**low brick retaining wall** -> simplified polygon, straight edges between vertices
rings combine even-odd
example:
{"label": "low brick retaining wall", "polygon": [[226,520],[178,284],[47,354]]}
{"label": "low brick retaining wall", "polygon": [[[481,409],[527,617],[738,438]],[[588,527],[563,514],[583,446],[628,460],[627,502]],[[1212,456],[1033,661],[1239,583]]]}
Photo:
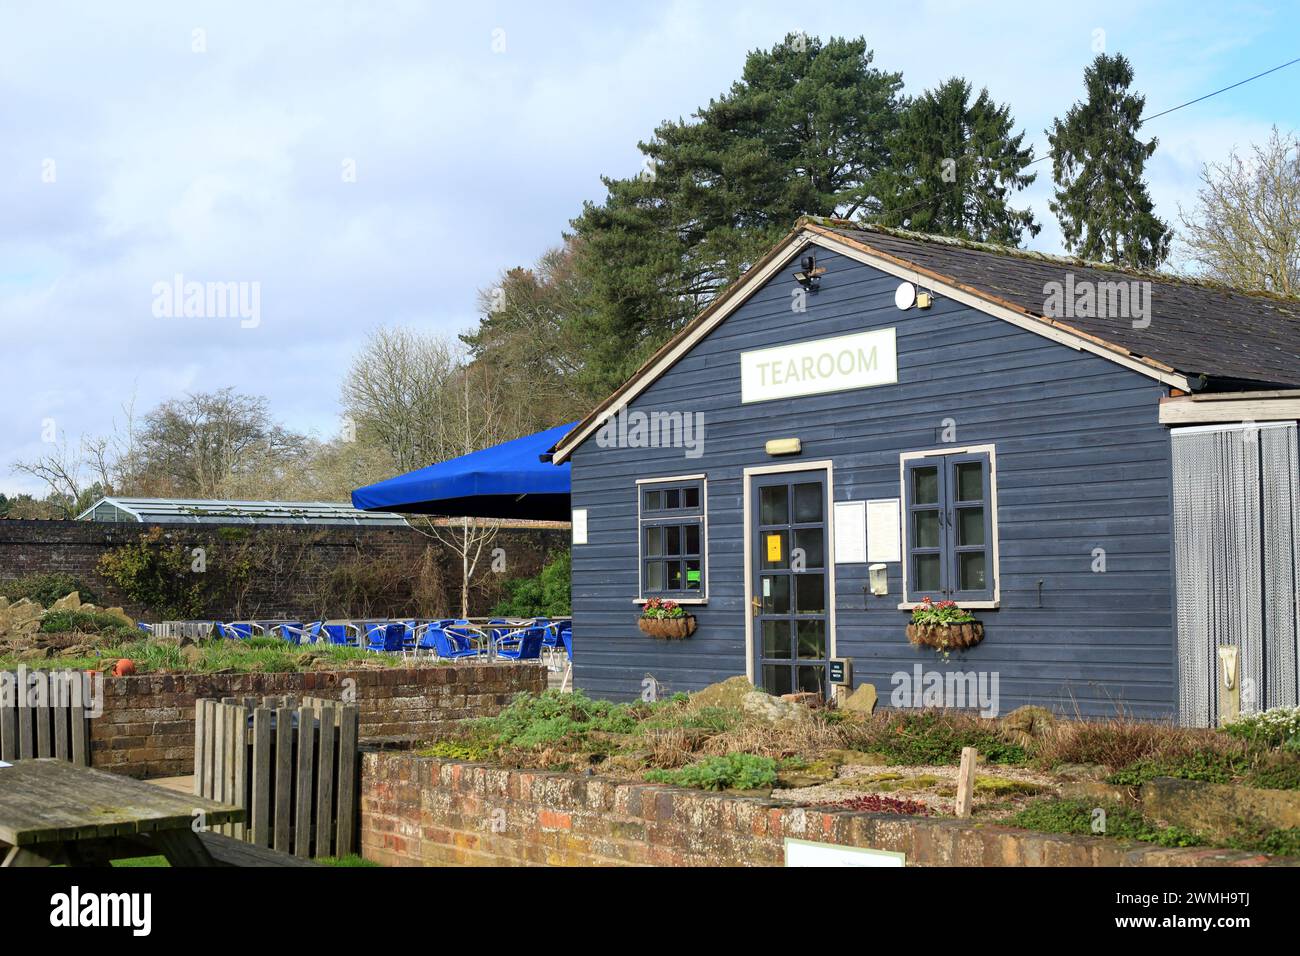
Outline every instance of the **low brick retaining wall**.
{"label": "low brick retaining wall", "polygon": [[345,689],[350,688],[360,709],[361,739],[398,736],[427,737],[451,720],[494,715],[518,692],[541,693],[546,687],[547,670],[540,665],[504,663],[283,673],[250,673],[151,675],[104,679],[104,714],[90,721],[91,766],[136,777],[183,775],[193,772],[195,699],[208,698],[306,694],[341,700]]}
{"label": "low brick retaining wall", "polygon": [[1294,862],[1234,851],[1135,847],[1100,838],[1053,835],[954,820],[791,808],[763,798],[718,794],[554,772],[508,770],[389,751],[363,754],[361,816],[363,856],[386,865],[566,865],[783,866],[785,837],[904,853],[908,865],[941,866],[1224,866]]}

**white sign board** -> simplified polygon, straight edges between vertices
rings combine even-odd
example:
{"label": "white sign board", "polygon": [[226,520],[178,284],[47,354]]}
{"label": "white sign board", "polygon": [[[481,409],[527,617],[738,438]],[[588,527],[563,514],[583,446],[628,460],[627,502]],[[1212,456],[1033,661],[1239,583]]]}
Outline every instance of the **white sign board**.
{"label": "white sign board", "polygon": [[835,502],[834,507],[834,547],[836,563],[862,563],[866,561],[867,553],[866,518],[866,503],[861,501]]}
{"label": "white sign board", "polygon": [[867,548],[867,560],[874,562],[900,562],[901,556],[900,499],[880,499],[866,502]]}
{"label": "white sign board", "polygon": [[741,353],[742,403],[748,403],[897,383],[897,365],[895,329],[889,328],[836,337],[814,340]]}
{"label": "white sign board", "polygon": [[785,838],[785,867],[904,867],[905,855],[901,853],[862,848],[842,846]]}
{"label": "white sign board", "polygon": [[575,545],[585,545],[587,542],[587,521],[588,513],[586,509],[573,509],[572,514],[572,543]]}

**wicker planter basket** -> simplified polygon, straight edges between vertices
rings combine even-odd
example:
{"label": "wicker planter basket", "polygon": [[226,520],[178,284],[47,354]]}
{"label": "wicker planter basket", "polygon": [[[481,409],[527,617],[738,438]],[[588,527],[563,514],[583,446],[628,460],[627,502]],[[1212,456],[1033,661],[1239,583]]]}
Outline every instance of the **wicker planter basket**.
{"label": "wicker planter basket", "polygon": [[679,618],[638,618],[638,626],[643,632],[652,637],[659,639],[683,639],[693,634],[697,628],[695,616],[687,615]]}
{"label": "wicker planter basket", "polygon": [[907,637],[912,644],[942,650],[957,650],[972,647],[983,639],[983,629],[980,621],[962,624],[907,624]]}

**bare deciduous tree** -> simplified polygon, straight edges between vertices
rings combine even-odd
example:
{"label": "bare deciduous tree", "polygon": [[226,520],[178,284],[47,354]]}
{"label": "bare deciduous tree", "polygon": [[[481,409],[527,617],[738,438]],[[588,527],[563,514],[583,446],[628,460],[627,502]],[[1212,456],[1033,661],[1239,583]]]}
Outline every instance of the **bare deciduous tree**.
{"label": "bare deciduous tree", "polygon": [[1300,293],[1300,140],[1293,135],[1282,137],[1275,126],[1266,145],[1252,147],[1253,157],[1243,160],[1234,149],[1225,162],[1203,166],[1197,208],[1191,215],[1179,210],[1185,233],[1182,239],[1190,258],[1206,276],[1240,289],[1270,291],[1290,297]]}

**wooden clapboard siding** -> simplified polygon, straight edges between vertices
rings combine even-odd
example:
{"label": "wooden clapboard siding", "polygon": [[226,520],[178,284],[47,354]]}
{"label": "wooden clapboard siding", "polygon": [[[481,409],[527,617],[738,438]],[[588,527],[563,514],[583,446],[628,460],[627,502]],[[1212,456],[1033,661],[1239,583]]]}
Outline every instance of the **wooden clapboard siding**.
{"label": "wooden clapboard siding", "polygon": [[[692,459],[680,449],[601,448],[593,436],[573,453],[573,506],[588,509],[588,543],[572,549],[576,685],[596,697],[632,698],[650,674],[668,691],[693,690],[745,670],[742,469],[775,463],[762,449],[770,438],[800,437],[803,454],[779,463],[833,459],[835,501],[899,497],[899,453],[940,448],[944,419],[954,419],[958,446],[993,444],[997,450],[1000,609],[979,612],[987,637],[946,668],[998,672],[1002,710],[1033,702],[1090,715],[1164,716],[1173,713],[1176,687],[1171,592],[1170,443],[1157,411],[1165,386],[1106,359],[1059,344],[940,296],[930,310],[898,311],[892,300],[899,280],[839,255],[819,250],[817,263],[828,270],[804,314],[791,312],[792,266],[781,271],[629,406],[631,411],[704,413],[704,453]],[[700,627],[686,642],[653,642],[637,629],[636,479],[700,473],[708,475],[708,605],[692,607]],[[899,380],[895,385],[741,405],[738,352],[888,327],[896,328]],[[837,653],[854,659],[854,683],[872,682],[888,704],[894,672],[910,673],[914,664],[945,670],[937,655],[915,651],[905,640],[900,565],[890,564],[890,594],[884,598],[866,596],[866,564],[842,565],[835,570]],[[1093,548],[1106,549],[1107,573],[1092,572]]]}

